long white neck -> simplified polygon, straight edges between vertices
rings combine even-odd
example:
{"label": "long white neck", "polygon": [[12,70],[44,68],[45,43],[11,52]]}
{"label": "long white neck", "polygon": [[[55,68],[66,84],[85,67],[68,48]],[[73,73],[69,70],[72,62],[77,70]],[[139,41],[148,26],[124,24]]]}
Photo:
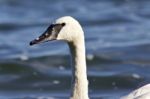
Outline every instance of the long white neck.
{"label": "long white neck", "polygon": [[88,94],[88,84],[87,75],[86,64],[85,49],[84,36],[79,37],[81,38],[77,38],[79,39],[72,42],[70,42],[68,43],[72,57],[72,90],[71,99],[89,99]]}

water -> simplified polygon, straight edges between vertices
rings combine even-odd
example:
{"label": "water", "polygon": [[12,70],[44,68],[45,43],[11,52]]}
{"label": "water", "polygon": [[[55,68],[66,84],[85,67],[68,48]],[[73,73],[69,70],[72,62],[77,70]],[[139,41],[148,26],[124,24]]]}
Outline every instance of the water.
{"label": "water", "polygon": [[70,92],[71,74],[69,58],[69,51],[67,45],[63,42],[49,42],[31,47],[29,46],[29,42],[43,32],[53,20],[61,16],[68,15],[72,16],[79,20],[84,29],[86,40],[87,59],[89,86],[89,92],[91,99],[119,99],[119,97],[125,95],[134,89],[150,82],[150,78],[149,74],[150,70],[150,14],[149,9],[150,1],[146,0],[75,0],[77,1],[69,0],[23,0],[1,0],[0,3],[0,99],[68,99]]}

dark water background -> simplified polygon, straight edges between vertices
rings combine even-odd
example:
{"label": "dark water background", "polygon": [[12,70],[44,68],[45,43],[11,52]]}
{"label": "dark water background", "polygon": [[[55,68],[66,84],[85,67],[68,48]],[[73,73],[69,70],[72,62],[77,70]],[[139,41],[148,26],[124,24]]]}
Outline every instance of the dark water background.
{"label": "dark water background", "polygon": [[119,99],[119,97],[125,95],[132,90],[150,82],[150,7],[150,0],[0,0],[0,99],[66,99],[69,97],[70,93],[71,73],[69,59],[69,51],[67,45],[62,42],[49,42],[31,47],[28,45],[29,41],[41,34],[53,20],[59,17],[67,15],[73,16],[80,21],[84,29],[86,40],[87,59],[89,86],[89,92],[91,99]]}

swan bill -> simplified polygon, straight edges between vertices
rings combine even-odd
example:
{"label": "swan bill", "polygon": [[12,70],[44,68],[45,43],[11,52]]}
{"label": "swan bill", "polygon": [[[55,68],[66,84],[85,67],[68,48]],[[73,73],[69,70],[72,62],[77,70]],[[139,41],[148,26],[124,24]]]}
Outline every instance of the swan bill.
{"label": "swan bill", "polygon": [[37,38],[30,42],[30,45],[39,44],[37,43],[45,42],[53,40],[56,40],[58,35],[61,30],[64,25],[65,27],[65,23],[61,23],[63,24],[52,24],[48,27],[44,33]]}

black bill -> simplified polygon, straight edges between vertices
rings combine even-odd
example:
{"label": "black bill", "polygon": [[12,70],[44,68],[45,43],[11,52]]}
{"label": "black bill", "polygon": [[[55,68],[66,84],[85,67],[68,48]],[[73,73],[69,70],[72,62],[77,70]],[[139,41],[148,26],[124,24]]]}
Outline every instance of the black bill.
{"label": "black bill", "polygon": [[30,42],[30,45],[38,44],[39,43],[48,41],[57,39],[57,37],[60,31],[65,24],[63,23],[61,24],[54,24],[50,25],[47,29],[42,35]]}

